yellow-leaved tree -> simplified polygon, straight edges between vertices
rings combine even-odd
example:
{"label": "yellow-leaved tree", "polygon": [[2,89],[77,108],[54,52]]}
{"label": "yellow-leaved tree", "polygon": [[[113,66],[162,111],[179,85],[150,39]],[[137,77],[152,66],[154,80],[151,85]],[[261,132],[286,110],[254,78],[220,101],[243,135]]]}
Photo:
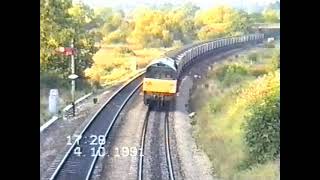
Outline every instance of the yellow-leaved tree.
{"label": "yellow-leaved tree", "polygon": [[230,7],[226,6],[218,6],[220,7],[213,8],[206,11],[202,11],[197,14],[195,18],[195,24],[199,29],[198,33],[197,35],[200,40],[206,40],[224,36],[228,31],[230,28],[232,24],[232,19],[235,15],[236,11]]}
{"label": "yellow-leaved tree", "polygon": [[134,16],[135,27],[130,36],[128,39],[128,43],[140,44],[144,47],[151,46],[159,47],[163,45],[162,41],[165,35],[168,41],[170,39],[166,31],[166,26],[165,21],[166,23],[165,14],[162,12],[157,10],[145,9],[140,9],[138,10],[137,10]]}

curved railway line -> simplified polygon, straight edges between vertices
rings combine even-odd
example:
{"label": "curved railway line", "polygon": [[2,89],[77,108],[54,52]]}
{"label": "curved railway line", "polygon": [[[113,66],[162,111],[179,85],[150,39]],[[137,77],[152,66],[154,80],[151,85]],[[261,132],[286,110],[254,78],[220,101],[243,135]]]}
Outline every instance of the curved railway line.
{"label": "curved railway line", "polygon": [[[48,176],[43,179],[56,180],[88,180],[91,176],[97,160],[99,156],[96,155],[98,151],[96,151],[98,149],[104,148],[104,144],[96,144],[92,145],[89,140],[92,135],[96,137],[102,136],[108,139],[108,135],[121,111],[130,99],[141,86],[144,75],[144,71],[124,85],[116,92],[109,99],[98,111],[83,130],[80,134],[79,138],[73,143],[56,167],[51,170],[54,172],[47,172]],[[179,61],[184,58],[195,58],[203,55],[221,52],[222,51],[243,45],[252,43],[256,43],[262,40],[264,36],[258,35],[252,35],[254,36],[241,37],[237,39],[236,37],[221,39],[209,42],[202,42],[190,46],[186,46],[181,50],[169,52],[165,54]],[[161,112],[155,112],[152,108],[148,110],[147,117],[144,126],[141,142],[142,151],[140,152],[140,156],[138,168],[138,179],[143,180],[144,155],[145,137],[147,133],[148,122],[151,113],[157,114],[155,116],[163,117],[163,113],[165,113],[163,120],[164,126],[161,128],[165,129],[163,133],[165,141],[164,140],[165,148],[164,146],[168,178],[171,180],[175,179],[174,176],[171,160],[170,150],[168,116],[169,111]],[[81,152],[80,156],[76,154],[77,150]],[[95,152],[92,156],[92,148],[93,147]],[[190,66],[191,62],[184,66],[186,67]]]}

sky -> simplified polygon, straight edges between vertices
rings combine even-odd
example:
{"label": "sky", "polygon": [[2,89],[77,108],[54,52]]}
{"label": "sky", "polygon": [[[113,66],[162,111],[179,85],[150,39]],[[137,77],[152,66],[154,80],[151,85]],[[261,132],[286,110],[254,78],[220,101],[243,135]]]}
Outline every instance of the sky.
{"label": "sky", "polygon": [[193,4],[198,5],[201,9],[205,9],[210,8],[217,5],[227,5],[241,7],[245,7],[243,8],[249,7],[255,5],[265,5],[274,2],[278,1],[276,0],[173,0],[122,0],[81,0],[81,1],[90,6],[94,8],[99,7],[124,7],[122,8],[131,7],[136,7],[140,5],[147,4],[158,5],[166,3],[177,4],[183,4],[188,2],[192,2]]}

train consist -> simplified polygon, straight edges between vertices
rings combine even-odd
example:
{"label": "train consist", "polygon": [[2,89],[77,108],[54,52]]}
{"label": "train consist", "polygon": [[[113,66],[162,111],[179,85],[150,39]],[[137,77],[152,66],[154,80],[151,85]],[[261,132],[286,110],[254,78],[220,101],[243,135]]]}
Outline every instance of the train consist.
{"label": "train consist", "polygon": [[145,76],[143,80],[144,104],[147,105],[154,101],[162,102],[169,101],[173,100],[178,90],[178,84],[179,78],[182,72],[191,64],[195,62],[196,58],[202,55],[209,53],[214,53],[216,50],[224,48],[231,48],[236,47],[240,45],[251,43],[258,43],[262,42],[264,38],[264,34],[259,33],[257,34],[253,34],[241,36],[225,38],[221,39],[217,39],[213,41],[208,41],[190,45],[186,46],[182,49],[171,51],[167,53],[162,57],[153,61],[147,66]]}

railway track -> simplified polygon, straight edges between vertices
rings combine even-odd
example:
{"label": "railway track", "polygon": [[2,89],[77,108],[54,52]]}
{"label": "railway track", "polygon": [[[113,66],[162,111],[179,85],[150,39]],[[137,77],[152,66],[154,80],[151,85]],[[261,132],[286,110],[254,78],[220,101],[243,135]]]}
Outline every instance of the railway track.
{"label": "railway track", "polygon": [[[170,143],[169,132],[169,114],[170,106],[164,107],[163,109],[155,105],[151,105],[148,110],[144,123],[141,137],[140,148],[140,155],[138,169],[138,180],[149,179],[168,179],[173,180],[175,179],[173,167],[171,157]],[[149,146],[147,152],[145,146]]]}
{"label": "railway track", "polygon": [[167,110],[165,117],[165,125],[164,130],[165,128],[165,140],[166,156],[168,168],[170,180],[174,180],[175,179],[174,174],[172,163],[171,156],[170,144],[169,129],[169,113]]}
{"label": "railway track", "polygon": [[129,100],[141,86],[144,73],[142,73],[137,76],[131,81],[127,83],[114,94],[105,104],[94,116],[88,124],[78,136],[76,140],[72,143],[68,151],[54,170],[54,172],[50,173],[49,177],[45,177],[44,179],[55,180],[86,180],[90,179],[92,173],[96,162],[99,156],[103,152],[104,144],[113,125],[121,111]]}

